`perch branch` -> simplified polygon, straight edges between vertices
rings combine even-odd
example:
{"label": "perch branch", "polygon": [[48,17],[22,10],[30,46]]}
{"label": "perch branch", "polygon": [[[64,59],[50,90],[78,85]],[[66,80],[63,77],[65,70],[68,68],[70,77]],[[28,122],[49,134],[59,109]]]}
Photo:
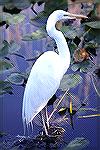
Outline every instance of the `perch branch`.
{"label": "perch branch", "polygon": [[48,122],[52,116],[57,109],[60,104],[64,98],[68,91],[68,89],[61,98],[56,106],[48,118]]}

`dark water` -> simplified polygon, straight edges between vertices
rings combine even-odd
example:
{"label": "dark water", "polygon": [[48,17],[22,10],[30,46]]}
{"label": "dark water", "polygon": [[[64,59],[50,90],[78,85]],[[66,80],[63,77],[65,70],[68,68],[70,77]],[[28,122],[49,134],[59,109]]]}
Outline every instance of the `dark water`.
{"label": "dark water", "polygon": [[[23,98],[24,88],[19,86],[13,86],[13,95],[5,95],[2,97],[0,97],[0,131],[4,131],[8,135],[3,138],[6,139],[10,136],[14,137],[18,135],[23,135],[23,128],[21,115],[22,107],[22,102]],[[90,142],[89,147],[84,149],[87,150],[99,150],[100,148],[100,118],[98,117],[89,118],[85,119],[76,119],[74,116],[74,131],[69,125],[65,124],[64,127],[65,129],[64,140],[68,143],[72,140],[77,137],[83,137],[89,140]],[[15,27],[10,28],[6,30],[6,32],[3,30],[4,35],[3,40],[6,39],[10,41],[12,38],[21,44],[21,47],[20,52],[25,55],[26,58],[30,58],[33,54],[33,50],[38,50],[45,51],[44,44],[45,46],[45,41],[40,41],[24,42],[20,42],[20,34],[22,35],[34,31],[36,28],[31,25],[31,27],[26,20],[26,25],[22,24],[22,29],[20,25],[19,25],[17,30],[15,33]],[[100,106],[100,98],[96,93],[90,80],[88,80],[85,75],[84,77],[84,81],[82,84],[75,88],[71,90],[71,91],[79,96],[82,101],[87,95],[91,95],[88,97],[89,101],[88,107],[90,107],[94,108],[98,106]],[[19,71],[24,72],[26,68],[32,64],[33,62],[26,63],[22,58],[19,58],[15,56],[10,56],[11,60],[17,65],[15,71]],[[41,128],[36,125],[34,128],[33,135],[37,135]],[[81,86],[83,88],[80,90]],[[13,35],[16,34],[17,36]]]}
{"label": "dark water", "polygon": [[[14,87],[14,95],[5,95],[0,102],[1,103],[3,103],[0,105],[2,112],[1,111],[2,117],[2,121],[0,124],[0,130],[3,131],[8,134],[8,138],[9,136],[9,135],[13,137],[19,135],[23,135],[23,130],[21,114],[22,103],[23,95],[24,88],[20,87]],[[74,131],[69,125],[65,124],[64,127],[66,131],[65,130],[64,138],[66,142],[68,142],[72,140],[76,137],[83,137],[89,140],[90,142],[88,149],[89,150],[99,150],[100,144],[99,140],[100,138],[100,122],[99,117],[93,117],[95,118],[79,119],[74,119]],[[90,101],[89,107],[90,106],[96,107],[100,104],[99,100],[100,100],[99,98],[93,90],[93,89],[90,88],[90,91],[92,91],[92,95],[89,97]],[[34,130],[34,135],[38,134],[39,130],[41,130],[41,127],[38,127],[36,124]],[[73,92],[75,92],[74,89]]]}

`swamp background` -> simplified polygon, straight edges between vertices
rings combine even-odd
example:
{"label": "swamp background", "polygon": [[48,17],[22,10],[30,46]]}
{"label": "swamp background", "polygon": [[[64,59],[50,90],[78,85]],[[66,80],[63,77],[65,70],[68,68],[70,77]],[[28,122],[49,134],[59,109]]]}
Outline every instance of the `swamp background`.
{"label": "swamp background", "polygon": [[[23,134],[23,127],[21,115],[22,103],[24,90],[27,79],[31,68],[36,59],[44,52],[48,50],[56,50],[56,46],[53,40],[48,37],[45,31],[45,26],[48,15],[54,10],[59,9],[63,9],[68,10],[73,13],[81,13],[88,16],[90,19],[70,22],[59,22],[57,26],[64,34],[69,45],[71,53],[71,64],[65,76],[59,89],[56,94],[57,98],[61,97],[68,88],[70,95],[66,96],[63,103],[61,103],[51,122],[51,123],[56,120],[56,125],[64,128],[65,130],[63,137],[63,142],[61,141],[56,148],[60,150],[77,150],[81,149],[90,150],[98,150],[100,147],[100,106],[100,39],[100,4],[99,0],[80,1],[62,0],[64,1],[58,0],[59,1],[47,0],[42,1],[36,0],[28,0],[20,1],[19,3],[15,0],[12,1],[8,0],[0,0],[0,142],[0,148],[5,150],[8,149],[16,150],[23,149],[30,149],[21,142],[16,146],[12,144],[18,142],[18,140],[22,138]],[[42,126],[38,126],[39,122],[36,118],[33,133],[30,132],[30,136],[33,137],[37,136],[42,129]],[[70,103],[70,99],[72,99],[73,109],[76,113],[73,112],[73,121],[74,131],[71,125],[70,114],[69,109]],[[49,106],[49,113],[55,108],[56,102]],[[78,138],[77,142],[71,143],[68,148],[68,145],[70,142],[76,139]],[[65,116],[68,118],[68,122],[64,121],[63,116]],[[46,149],[44,145],[42,149]],[[49,149],[53,149],[53,147],[49,147]],[[87,115],[87,118],[83,117]],[[70,79],[67,81],[68,77]],[[31,149],[35,149],[31,147]],[[20,135],[17,137],[15,136]]]}

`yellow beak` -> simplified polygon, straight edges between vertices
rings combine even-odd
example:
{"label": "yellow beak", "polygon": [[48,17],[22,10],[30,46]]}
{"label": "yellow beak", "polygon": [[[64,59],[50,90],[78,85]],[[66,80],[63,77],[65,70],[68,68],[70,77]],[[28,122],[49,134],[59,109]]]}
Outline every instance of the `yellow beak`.
{"label": "yellow beak", "polygon": [[68,16],[73,18],[80,19],[84,19],[89,18],[87,16],[74,14],[69,13]]}

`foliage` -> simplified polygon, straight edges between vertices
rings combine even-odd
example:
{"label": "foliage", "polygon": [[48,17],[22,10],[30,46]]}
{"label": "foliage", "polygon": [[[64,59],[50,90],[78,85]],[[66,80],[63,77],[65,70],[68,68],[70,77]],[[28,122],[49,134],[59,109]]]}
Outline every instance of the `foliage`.
{"label": "foliage", "polygon": [[24,82],[25,76],[23,74],[19,73],[12,73],[7,79],[10,83],[18,85],[22,85]]}
{"label": "foliage", "polygon": [[0,80],[0,95],[7,94],[5,93],[12,94],[12,88],[11,84],[7,81]]}
{"label": "foliage", "polygon": [[[23,0],[25,1],[21,0],[20,1],[19,3],[17,0],[12,0],[14,1],[10,0],[1,0],[0,3],[0,4],[5,6],[8,10],[13,9],[15,8],[20,9],[22,10],[27,8],[30,7],[31,4],[35,4],[37,1],[38,5],[42,4],[40,2],[42,1],[38,0]],[[66,4],[65,6],[66,2],[66,0],[60,1],[62,0],[59,0],[54,2],[53,0],[44,0],[41,2],[45,2],[45,7],[44,11],[49,14],[54,10],[57,9],[62,9],[66,8]]]}
{"label": "foliage", "polygon": [[9,43],[5,40],[4,40],[0,47],[0,58],[4,58],[7,57],[8,54],[15,54],[18,50],[19,52],[20,47],[21,46],[13,41],[9,41],[11,42]]}
{"label": "foliage", "polygon": [[24,22],[25,16],[26,15],[20,14],[14,14],[12,15],[8,13],[4,12],[0,12],[0,22],[2,25],[2,22],[5,22],[5,24],[10,25],[15,25],[22,22],[23,20]]}
{"label": "foliage", "polygon": [[0,130],[0,135],[1,139],[5,134],[6,136],[6,133],[1,131]]}
{"label": "foliage", "polygon": [[100,21],[95,21],[91,22],[88,22],[84,24],[92,28],[96,29],[100,29]]}
{"label": "foliage", "polygon": [[84,73],[88,72],[89,68],[91,68],[93,65],[90,60],[86,60],[88,61],[79,62],[81,63],[76,63],[71,66],[71,68],[73,71],[77,71],[84,72]]}
{"label": "foliage", "polygon": [[63,91],[67,91],[67,90],[76,86],[82,81],[82,77],[78,74],[66,74],[65,76],[64,74],[62,81],[61,81],[59,89],[61,89]]}
{"label": "foliage", "polygon": [[78,137],[76,138],[68,144],[66,148],[63,150],[80,150],[84,148],[85,146],[86,148],[89,143],[89,141],[82,137]]}
{"label": "foliage", "polygon": [[95,0],[95,3],[100,3],[100,1],[99,0]]}
{"label": "foliage", "polygon": [[4,5],[7,9],[12,9],[16,7],[19,9],[24,9],[28,8],[31,4],[29,0],[23,0],[25,1],[21,0],[20,1],[19,3],[17,0],[12,0],[14,1],[10,0],[1,0],[0,3],[0,5]]}
{"label": "foliage", "polygon": [[0,73],[2,73],[6,71],[11,70],[14,66],[10,61],[6,60],[0,60]]}
{"label": "foliage", "polygon": [[46,2],[44,11],[49,14],[55,10],[60,9],[65,9],[67,6],[66,0],[59,0],[55,1],[51,0],[47,0],[47,2]]}
{"label": "foliage", "polygon": [[[50,114],[50,118],[51,124],[69,123],[73,127],[73,116],[75,115],[79,117],[84,114],[97,112],[97,108],[86,108],[86,104],[84,99],[81,105],[80,98],[72,94],[70,90],[74,88],[80,84],[82,84],[83,80],[82,75],[86,74],[90,77],[94,87],[94,88],[99,97],[100,95],[100,66],[95,63],[95,59],[98,54],[100,47],[100,34],[100,21],[96,20],[92,20],[87,19],[81,23],[80,27],[73,26],[73,21],[72,23],[68,22],[68,26],[66,23],[61,23],[64,24],[61,28],[61,30],[66,38],[68,45],[70,49],[71,57],[71,66],[70,68],[73,73],[64,75],[59,88],[62,93],[62,97],[57,100],[52,102],[53,108],[53,113]],[[35,13],[34,18],[29,18],[28,23],[36,27],[36,31],[30,34],[26,34],[22,36],[22,42],[28,42],[36,40],[41,40],[45,38],[47,42],[45,46],[45,50],[53,50],[58,53],[56,44],[52,39],[48,38],[45,28],[46,23],[48,16],[53,10],[60,9],[65,9],[67,6],[66,0],[60,0],[56,1],[50,0],[42,0],[44,1],[36,0],[26,0],[18,2],[17,0],[1,0],[0,5],[3,5],[3,11],[0,16],[0,26],[6,25],[6,29],[10,26],[14,25],[15,27],[17,24],[26,23],[26,16],[21,11],[28,8],[32,6],[30,9]],[[4,80],[0,80],[0,95],[7,94],[13,94],[13,85],[21,86],[25,86],[30,70],[31,66],[29,61],[34,61],[43,53],[35,49],[32,56],[27,58],[19,53],[18,52],[22,46],[15,41],[9,41],[4,40],[0,46],[0,74],[8,72],[8,74]],[[81,138],[77,138],[72,141],[66,146],[64,150],[76,150],[84,148],[89,144],[89,141],[82,137]],[[41,138],[44,143],[49,140],[52,143],[51,141],[55,142],[55,139],[61,137],[62,133],[58,136],[55,131],[59,133],[64,132],[63,128],[60,131],[57,127],[50,129],[51,134],[52,132],[52,137],[46,137],[43,133],[34,141],[40,144],[41,142]],[[10,55],[18,55],[19,59],[23,58],[25,62],[29,63],[29,67],[23,72],[18,71],[16,67],[10,59]],[[21,140],[16,141],[17,146],[13,145],[16,150],[20,145],[26,144],[26,148],[28,146],[34,145],[30,139],[21,138]],[[45,1],[44,11],[40,13],[34,11],[34,5],[37,1],[38,7]],[[51,118],[56,110],[58,114],[58,118],[54,120]],[[4,133],[0,132],[0,136],[4,136]],[[40,116],[35,120],[35,124],[40,117]],[[16,71],[13,73],[13,67]],[[100,1],[96,1],[97,4]],[[99,114],[94,116],[100,116]],[[37,124],[42,124],[38,122]],[[91,14],[90,10],[89,11]]]}
{"label": "foliage", "polygon": [[61,29],[62,33],[63,32],[65,36],[66,37],[70,39],[73,39],[77,36],[79,36],[79,28],[75,28],[69,25],[70,26],[63,26]]}
{"label": "foliage", "polygon": [[46,22],[48,17],[47,13],[43,12],[40,13],[36,16],[33,18],[31,18],[30,23],[35,26],[38,27],[42,27],[46,25]]}
{"label": "foliage", "polygon": [[40,29],[37,30],[30,35],[27,35],[23,36],[22,40],[26,41],[37,40],[44,38],[48,37],[47,36],[47,34]]}

